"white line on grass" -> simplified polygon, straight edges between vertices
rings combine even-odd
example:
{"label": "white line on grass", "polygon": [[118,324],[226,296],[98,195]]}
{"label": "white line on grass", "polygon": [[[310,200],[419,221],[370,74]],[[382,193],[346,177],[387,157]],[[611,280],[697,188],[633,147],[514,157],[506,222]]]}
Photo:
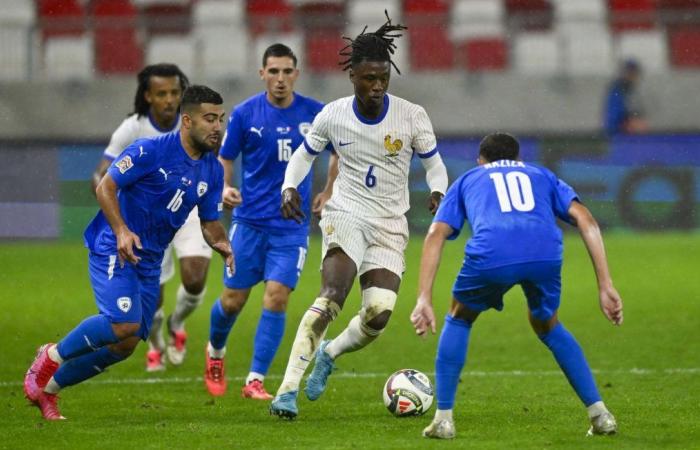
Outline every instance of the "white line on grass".
{"label": "white line on grass", "polygon": [[[174,384],[182,384],[202,382],[203,377],[149,377],[147,378],[122,378],[89,380],[90,383],[107,385]],[[700,373],[700,368],[669,368],[663,369],[634,368],[630,369],[602,370],[593,369],[593,372],[600,375],[608,375],[625,374],[646,376],[653,375],[696,374]],[[540,371],[515,370],[511,371],[463,371],[461,377],[496,377],[561,376],[562,372],[558,370]],[[367,379],[388,377],[389,373],[357,372],[337,372],[332,378],[356,378]],[[22,386],[22,381],[0,381],[0,387],[13,387]],[[244,381],[246,377],[242,376],[226,377],[230,381]],[[268,375],[267,379],[281,379],[282,375]],[[434,376],[430,371],[427,375]]]}

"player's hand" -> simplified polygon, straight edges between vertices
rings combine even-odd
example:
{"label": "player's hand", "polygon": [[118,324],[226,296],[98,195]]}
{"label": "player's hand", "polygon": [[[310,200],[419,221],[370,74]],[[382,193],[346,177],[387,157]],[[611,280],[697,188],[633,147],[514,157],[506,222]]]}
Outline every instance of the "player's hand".
{"label": "player's hand", "polygon": [[433,309],[432,302],[419,298],[414,309],[411,314],[410,319],[418,336],[424,336],[429,328],[434,335],[436,332],[436,323]]}
{"label": "player's hand", "polygon": [[432,215],[435,215],[442,200],[444,196],[445,195],[439,192],[435,191],[430,194],[430,196],[428,200],[428,206],[429,210]]}
{"label": "player's hand", "polygon": [[621,325],[623,321],[623,305],[621,297],[614,287],[611,285],[606,287],[600,288],[599,293],[599,298],[601,310],[608,320],[610,320],[615,325]]}
{"label": "player's hand", "polygon": [[238,206],[242,203],[242,197],[239,190],[237,188],[229,186],[225,186],[223,190],[222,196],[222,200],[224,204],[227,208],[234,208]]}
{"label": "player's hand", "polygon": [[135,245],[137,249],[142,250],[142,245],[139,236],[134,233],[126,227],[125,227],[116,234],[117,241],[117,246],[120,268],[123,268],[125,261],[136,264],[142,259],[136,255],[133,248]]}
{"label": "player's hand", "polygon": [[286,189],[282,192],[281,211],[282,216],[286,219],[292,219],[301,224],[305,218],[305,214],[301,211],[301,197],[296,189],[291,187]]}
{"label": "player's hand", "polygon": [[235,261],[233,253],[231,246],[229,242],[217,242],[212,245],[212,248],[224,258],[227,272],[230,278],[235,274]]}
{"label": "player's hand", "polygon": [[330,199],[331,195],[323,191],[316,195],[312,203],[312,212],[317,218],[321,219],[321,213],[327,201]]}

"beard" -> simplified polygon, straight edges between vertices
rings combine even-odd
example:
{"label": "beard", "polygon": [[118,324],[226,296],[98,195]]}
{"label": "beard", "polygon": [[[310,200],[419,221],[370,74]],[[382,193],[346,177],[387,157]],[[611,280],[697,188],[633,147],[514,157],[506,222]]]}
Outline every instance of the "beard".
{"label": "beard", "polygon": [[194,148],[198,151],[203,154],[210,152],[216,152],[220,149],[222,139],[219,134],[216,144],[212,145],[208,143],[206,139],[199,139],[192,136],[192,144]]}

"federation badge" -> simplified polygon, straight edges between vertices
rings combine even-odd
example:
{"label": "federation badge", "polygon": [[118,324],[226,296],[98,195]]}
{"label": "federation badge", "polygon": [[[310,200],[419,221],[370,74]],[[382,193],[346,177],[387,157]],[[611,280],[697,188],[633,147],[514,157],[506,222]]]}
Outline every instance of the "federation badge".
{"label": "federation badge", "polygon": [[131,168],[133,167],[133,163],[131,158],[128,154],[121,159],[115,165],[119,170],[121,174],[123,174]]}
{"label": "federation badge", "polygon": [[117,299],[117,305],[120,310],[125,313],[127,313],[130,309],[132,305],[132,300],[128,297],[121,297]]}
{"label": "federation badge", "polygon": [[200,198],[201,197],[206,193],[208,188],[208,184],[206,182],[202,181],[200,181],[197,186],[197,194]]}
{"label": "federation badge", "polygon": [[325,226],[324,230],[326,234],[327,235],[332,235],[334,231],[335,230],[333,225],[331,224],[329,224]]}
{"label": "federation badge", "polygon": [[399,139],[392,140],[390,135],[386,135],[384,139],[384,147],[388,152],[387,156],[392,157],[396,157],[402,148],[404,143]]}
{"label": "federation badge", "polygon": [[299,131],[302,136],[306,136],[310,130],[312,125],[311,123],[307,122],[303,122],[299,124]]}

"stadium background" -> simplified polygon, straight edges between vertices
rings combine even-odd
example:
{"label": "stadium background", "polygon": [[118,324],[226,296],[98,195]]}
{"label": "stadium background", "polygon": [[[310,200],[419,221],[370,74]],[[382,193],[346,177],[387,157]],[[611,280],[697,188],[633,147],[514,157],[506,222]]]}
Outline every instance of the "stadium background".
{"label": "stadium background", "polygon": [[[521,138],[524,158],[542,163],[573,184],[605,228],[615,283],[629,303],[623,333],[613,333],[597,312],[594,283],[585,251],[574,235],[566,238],[565,301],[562,312],[588,352],[610,402],[620,413],[623,433],[619,440],[595,443],[604,448],[698,448],[697,377],[699,296],[695,280],[700,252],[697,210],[700,192],[700,6],[697,0],[354,0],[1,0],[0,17],[0,284],[4,312],[0,320],[0,387],[6,419],[0,448],[16,448],[54,440],[50,426],[34,436],[36,417],[24,409],[17,383],[35,345],[46,340],[46,329],[66,331],[81,317],[93,311],[79,236],[97,207],[88,180],[113,130],[132,109],[136,73],[144,64],[166,61],[178,63],[194,82],[208,84],[221,91],[228,107],[263,89],[257,75],[263,48],[276,40],[289,44],[300,57],[299,91],[326,101],[352,94],[351,84],[337,66],[341,36],[358,34],[364,25],[379,26],[383,9],[410,29],[397,43],[400,75],[393,74],[390,92],[425,106],[434,125],[451,180],[475,164],[479,137],[494,130],[511,131]],[[389,421],[376,397],[385,375],[407,364],[431,373],[436,339],[405,347],[412,334],[405,319],[412,305],[422,232],[430,220],[424,208],[426,186],[421,166],[415,160],[410,182],[413,207],[408,215],[415,234],[406,257],[409,266],[396,319],[373,350],[348,356],[342,365],[338,390],[327,404],[301,405],[311,421],[338,414],[346,427],[332,431],[331,445],[296,427],[297,441],[277,429],[252,405],[232,399],[210,404],[203,392],[192,393],[188,383],[201,375],[199,356],[149,386],[140,353],[96,382],[66,392],[68,416],[76,419],[52,445],[59,447],[92,446],[118,447],[104,412],[90,413],[99,395],[132,430],[145,436],[169,427],[177,433],[157,442],[134,438],[128,443],[145,447],[223,444],[256,447],[350,447],[343,433],[354,435],[353,445],[388,448],[412,446],[423,423]],[[569,448],[582,445],[576,401],[548,355],[540,349],[523,321],[521,304],[510,303],[505,313],[484,317],[464,378],[484,388],[470,397],[460,388],[459,446],[478,448]],[[641,88],[652,133],[639,136],[604,136],[600,126],[604,94],[622,59],[634,57],[645,67]],[[282,373],[295,327],[308,301],[318,290],[318,242],[315,238],[288,322],[287,334],[271,372]],[[437,284],[440,296],[446,296],[461,255],[461,243],[450,246]],[[250,342],[259,309],[253,299],[230,339]],[[244,421],[224,422],[243,442],[216,433],[222,417],[247,417],[267,434],[267,440],[251,437]],[[202,347],[206,338],[206,306],[192,318],[191,340]],[[250,346],[242,345],[228,372],[235,377],[245,372]],[[215,260],[210,274],[207,306],[218,293],[221,266]],[[500,372],[505,381],[485,378],[473,371]],[[351,308],[331,328],[331,336],[346,324]],[[324,162],[314,172],[317,186],[324,181]],[[380,445],[368,437],[374,432],[390,437]],[[550,381],[551,392],[532,381],[543,377]],[[194,432],[192,441],[180,441],[177,432]],[[352,378],[355,371],[375,378]],[[483,429],[464,425],[477,421]]]}

